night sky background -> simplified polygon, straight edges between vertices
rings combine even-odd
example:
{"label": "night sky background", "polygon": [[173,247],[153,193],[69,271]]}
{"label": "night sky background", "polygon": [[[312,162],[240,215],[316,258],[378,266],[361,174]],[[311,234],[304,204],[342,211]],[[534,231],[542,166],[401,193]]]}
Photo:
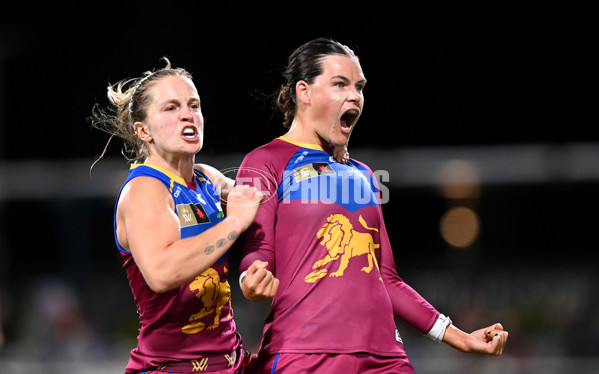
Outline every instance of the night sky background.
{"label": "night sky background", "polygon": [[[367,79],[364,111],[350,141],[350,153],[366,149],[434,149],[452,147],[546,144],[556,147],[578,143],[598,148],[595,89],[591,81],[592,51],[597,48],[587,10],[510,5],[410,9],[400,4],[395,10],[381,3],[356,4],[303,2],[274,5],[266,1],[240,4],[231,1],[152,4],[146,2],[92,3],[47,1],[41,4],[22,3],[0,14],[0,167],[11,171],[10,165],[63,165],[77,159],[90,167],[108,139],[87,121],[94,105],[107,106],[106,85],[162,66],[161,56],[193,73],[206,121],[204,147],[197,159],[230,154],[244,154],[284,132],[279,114],[273,110],[272,95],[281,83],[288,55],[303,42],[321,36],[333,38],[355,49]],[[466,331],[500,320],[513,331],[503,361],[493,361],[501,373],[535,372],[524,362],[531,357],[597,357],[599,340],[596,289],[597,197],[599,174],[577,181],[540,181],[532,183],[483,185],[476,205],[483,224],[479,238],[470,250],[455,251],[439,236],[439,219],[450,203],[432,186],[394,188],[384,209],[400,275],[451,317]],[[30,348],[32,303],[48,283],[68,284],[86,321],[79,322],[95,333],[94,357],[123,366],[136,334],[135,309],[113,240],[112,209],[119,185],[115,185],[114,196],[72,197],[66,187],[64,196],[26,198],[0,193],[0,297],[5,344],[0,350],[0,362],[18,362],[24,347],[40,357],[57,357],[49,347]],[[240,329],[255,350],[265,307],[248,304],[236,288],[236,269],[232,268],[233,303]],[[426,356],[461,358],[460,354],[438,348],[403,326],[399,330],[415,343],[408,351],[427,373]],[[19,183],[43,189],[46,182],[32,174],[23,179],[1,174],[2,186]],[[121,156],[118,142],[108,148],[107,160]],[[524,300],[540,293],[546,296],[529,304]],[[573,338],[571,331],[584,328],[587,334]],[[574,309],[568,293],[582,304]],[[59,347],[71,338],[55,338]],[[84,183],[93,182],[86,169]],[[76,360],[65,354],[62,361]]]}
{"label": "night sky background", "polygon": [[[350,9],[329,5],[261,5],[269,2],[240,5],[225,0],[221,5],[177,4],[152,7],[128,1],[116,8],[98,2],[87,6],[47,5],[2,14],[4,122],[2,152],[4,159],[92,157],[103,144],[84,122],[95,102],[106,105],[105,90],[107,84],[162,66],[160,58],[167,55],[175,66],[185,67],[194,74],[208,122],[205,151],[246,151],[281,133],[280,119],[273,116],[268,96],[282,83],[281,73],[292,50],[310,39],[322,36],[334,38],[356,49],[368,81],[365,111],[361,120],[365,127],[356,134],[351,145],[389,147],[505,143],[589,141],[599,139],[585,115],[591,99],[585,87],[591,63],[590,24],[570,14],[544,9],[481,9],[479,13],[467,14],[466,9],[448,9],[446,14],[432,13],[372,6]],[[23,135],[23,127],[35,125],[35,134]]]}

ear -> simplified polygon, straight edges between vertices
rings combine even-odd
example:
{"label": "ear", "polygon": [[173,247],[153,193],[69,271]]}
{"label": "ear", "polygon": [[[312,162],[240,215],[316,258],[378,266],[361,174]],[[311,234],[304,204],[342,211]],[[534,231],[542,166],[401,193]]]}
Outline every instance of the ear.
{"label": "ear", "polygon": [[152,141],[152,137],[150,133],[149,128],[142,122],[138,121],[134,123],[134,129],[136,136],[142,140],[143,141],[148,142]]}
{"label": "ear", "polygon": [[297,82],[295,87],[296,95],[298,103],[300,102],[306,105],[310,104],[310,94],[311,96],[310,85],[306,82],[302,80],[301,80]]}

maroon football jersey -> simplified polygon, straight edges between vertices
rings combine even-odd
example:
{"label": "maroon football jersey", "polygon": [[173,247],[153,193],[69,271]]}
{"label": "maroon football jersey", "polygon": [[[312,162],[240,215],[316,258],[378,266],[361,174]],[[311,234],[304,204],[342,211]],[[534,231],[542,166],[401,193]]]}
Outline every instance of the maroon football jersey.
{"label": "maroon football jersey", "polygon": [[[149,288],[132,255],[120,246],[117,239],[117,245],[123,258],[124,266],[139,314],[140,324],[137,347],[132,350],[126,373],[136,373],[153,368],[169,362],[197,360],[208,355],[229,354],[237,349],[242,342],[233,319],[230,287],[227,280],[228,266],[228,252],[212,266],[189,283],[164,293],[156,293]],[[158,167],[142,164],[133,166],[123,186],[132,179],[141,176],[158,178],[171,193],[176,207],[175,212],[181,224],[181,238],[197,235],[212,227],[224,219],[220,203],[220,196],[207,176],[196,170],[196,189],[189,189],[184,180]]]}
{"label": "maroon football jersey", "polygon": [[251,152],[245,157],[237,177],[237,184],[250,184],[260,188],[265,195],[254,223],[244,235],[244,252],[239,271],[245,271],[254,260],[268,261],[270,269],[281,282],[265,322],[261,351],[265,354],[286,353],[343,353],[364,352],[384,356],[405,356],[404,346],[395,325],[394,315],[425,334],[432,328],[439,315],[433,307],[398,276],[391,247],[383,220],[378,183],[373,172],[362,163],[352,160],[347,164],[338,164],[332,155],[316,145],[292,142],[279,138]]}

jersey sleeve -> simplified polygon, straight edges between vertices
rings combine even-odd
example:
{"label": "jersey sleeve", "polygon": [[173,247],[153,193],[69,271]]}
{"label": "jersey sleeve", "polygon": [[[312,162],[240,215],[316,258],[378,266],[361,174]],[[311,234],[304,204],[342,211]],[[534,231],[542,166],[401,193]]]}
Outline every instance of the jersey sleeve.
{"label": "jersey sleeve", "polygon": [[391,248],[384,223],[382,223],[380,232],[381,246],[381,269],[382,277],[391,300],[393,306],[394,314],[402,320],[424,334],[428,334],[439,317],[439,312],[415,290],[400,278],[397,272]]}
{"label": "jersey sleeve", "polygon": [[377,185],[379,200],[380,228],[380,267],[382,278],[392,303],[394,314],[403,321],[417,330],[426,335],[432,329],[440,314],[435,308],[416,291],[410,286],[398,275],[391,245],[386,228],[383,216],[381,200],[381,191],[376,178],[368,166],[361,164],[368,169]]}
{"label": "jersey sleeve", "polygon": [[268,262],[268,270],[274,273],[275,227],[278,198],[277,194],[278,182],[277,172],[274,166],[271,162],[273,156],[259,149],[249,153],[244,159],[237,174],[235,184],[238,185],[250,185],[255,187],[261,191],[265,197],[258,210],[255,220],[247,230],[241,236],[243,247],[242,256],[240,264],[240,273],[246,271],[253,262],[257,260]]}

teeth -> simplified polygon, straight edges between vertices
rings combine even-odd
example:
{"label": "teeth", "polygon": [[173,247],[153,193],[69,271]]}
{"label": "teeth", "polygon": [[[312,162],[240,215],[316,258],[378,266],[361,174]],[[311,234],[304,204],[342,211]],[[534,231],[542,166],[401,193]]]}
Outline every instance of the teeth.
{"label": "teeth", "polygon": [[195,130],[192,128],[185,128],[183,132],[183,135],[189,136],[193,136],[195,134]]}

